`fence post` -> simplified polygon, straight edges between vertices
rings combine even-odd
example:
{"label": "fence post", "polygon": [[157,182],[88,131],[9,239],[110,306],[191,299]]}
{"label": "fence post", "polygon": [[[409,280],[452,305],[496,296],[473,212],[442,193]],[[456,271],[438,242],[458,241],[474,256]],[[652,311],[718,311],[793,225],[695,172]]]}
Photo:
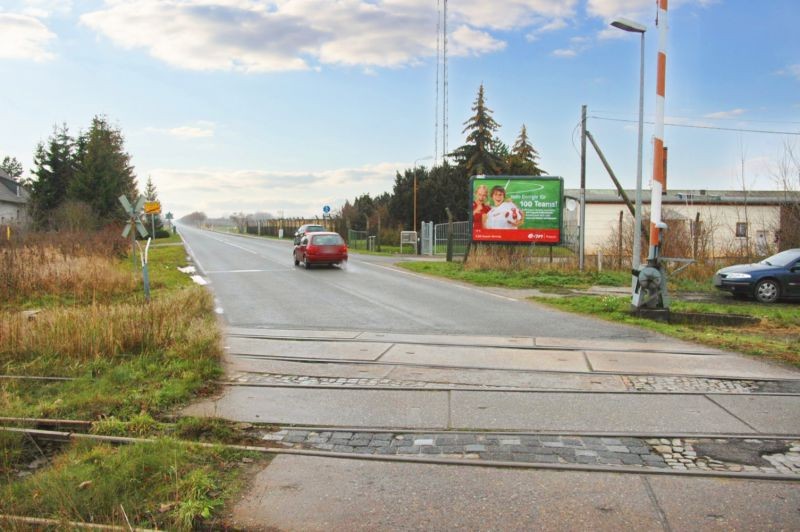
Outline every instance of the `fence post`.
{"label": "fence post", "polygon": [[[624,211],[620,210],[619,215],[618,232],[619,230],[618,255],[618,270],[622,270],[622,254],[623,244],[622,246],[623,240],[623,212]],[[634,239],[636,236],[634,233]]]}
{"label": "fence post", "polygon": [[445,208],[448,219],[447,231],[446,256],[446,262],[452,262],[453,250],[453,238],[452,229],[453,217],[450,208]]}

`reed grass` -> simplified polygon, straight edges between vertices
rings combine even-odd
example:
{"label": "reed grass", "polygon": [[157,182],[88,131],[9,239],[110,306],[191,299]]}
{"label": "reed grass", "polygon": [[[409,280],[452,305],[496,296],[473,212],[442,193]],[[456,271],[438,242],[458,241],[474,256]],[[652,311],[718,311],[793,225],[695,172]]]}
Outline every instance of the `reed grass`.
{"label": "reed grass", "polygon": [[17,308],[26,301],[39,298],[67,298],[74,302],[83,303],[95,301],[107,301],[114,296],[131,292],[138,283],[132,272],[119,268],[119,258],[123,256],[125,249],[118,234],[108,230],[100,233],[64,233],[30,234],[17,240],[5,241],[0,247],[0,301],[4,308]]}

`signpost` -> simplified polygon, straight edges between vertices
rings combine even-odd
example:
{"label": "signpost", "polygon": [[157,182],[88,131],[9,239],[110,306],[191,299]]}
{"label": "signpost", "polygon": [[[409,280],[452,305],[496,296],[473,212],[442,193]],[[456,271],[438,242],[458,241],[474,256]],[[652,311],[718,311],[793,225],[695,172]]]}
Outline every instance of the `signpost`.
{"label": "signpost", "polygon": [[144,204],[144,209],[143,211],[145,215],[150,215],[151,221],[151,234],[155,239],[155,229],[154,220],[155,216],[161,214],[161,206],[160,202],[156,201],[146,201]]}
{"label": "signpost", "polygon": [[[123,239],[131,233],[132,241],[132,260],[135,268],[135,254],[136,252],[135,237],[137,230],[143,239],[148,233],[140,220],[140,218],[145,201],[144,197],[140,196],[137,200],[135,205],[131,204],[125,195],[121,195],[118,199],[129,218],[128,222],[122,232]],[[135,227],[136,231],[131,230]]]}

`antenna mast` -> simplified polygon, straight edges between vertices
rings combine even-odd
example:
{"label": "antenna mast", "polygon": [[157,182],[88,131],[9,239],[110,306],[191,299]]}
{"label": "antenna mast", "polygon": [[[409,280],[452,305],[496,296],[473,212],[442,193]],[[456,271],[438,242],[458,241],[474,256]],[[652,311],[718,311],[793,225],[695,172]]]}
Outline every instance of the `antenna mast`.
{"label": "antenna mast", "polygon": [[448,133],[448,78],[447,55],[447,0],[443,0],[443,26],[442,30],[443,54],[443,93],[442,97],[443,101],[442,130],[442,163],[446,162],[446,158],[448,153],[447,141]]}

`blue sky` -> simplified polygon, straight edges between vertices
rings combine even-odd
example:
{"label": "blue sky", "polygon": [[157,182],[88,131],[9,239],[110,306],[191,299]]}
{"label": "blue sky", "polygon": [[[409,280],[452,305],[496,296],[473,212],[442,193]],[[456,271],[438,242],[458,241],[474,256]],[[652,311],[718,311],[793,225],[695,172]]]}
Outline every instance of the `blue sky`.
{"label": "blue sky", "polygon": [[[364,193],[379,194],[392,189],[395,173],[418,162],[427,166],[442,136],[435,138],[436,100],[437,0],[0,0],[0,157],[14,155],[29,169],[36,144],[48,138],[55,124],[66,123],[74,134],[87,127],[94,115],[103,114],[123,131],[141,186],[151,176],[165,209],[179,216],[200,209],[210,216],[263,211],[286,216],[313,216]],[[655,118],[656,0],[452,0],[448,1],[449,149],[464,143],[462,129],[481,82],[500,129],[497,135],[511,145],[524,123],[545,171],[563,177],[567,188],[579,187],[580,105],[588,105],[589,126],[625,187],[635,185],[639,60],[639,37],[608,26],[619,15],[645,24],[645,121]],[[800,43],[796,28],[800,13],[798,0],[670,0],[665,112],[667,124],[664,141],[670,150],[668,187],[686,189],[775,189],[776,165],[788,147],[800,145]],[[609,189],[612,185],[597,157],[589,151],[586,186]],[[645,125],[643,180],[648,188],[652,166],[651,125]]]}

